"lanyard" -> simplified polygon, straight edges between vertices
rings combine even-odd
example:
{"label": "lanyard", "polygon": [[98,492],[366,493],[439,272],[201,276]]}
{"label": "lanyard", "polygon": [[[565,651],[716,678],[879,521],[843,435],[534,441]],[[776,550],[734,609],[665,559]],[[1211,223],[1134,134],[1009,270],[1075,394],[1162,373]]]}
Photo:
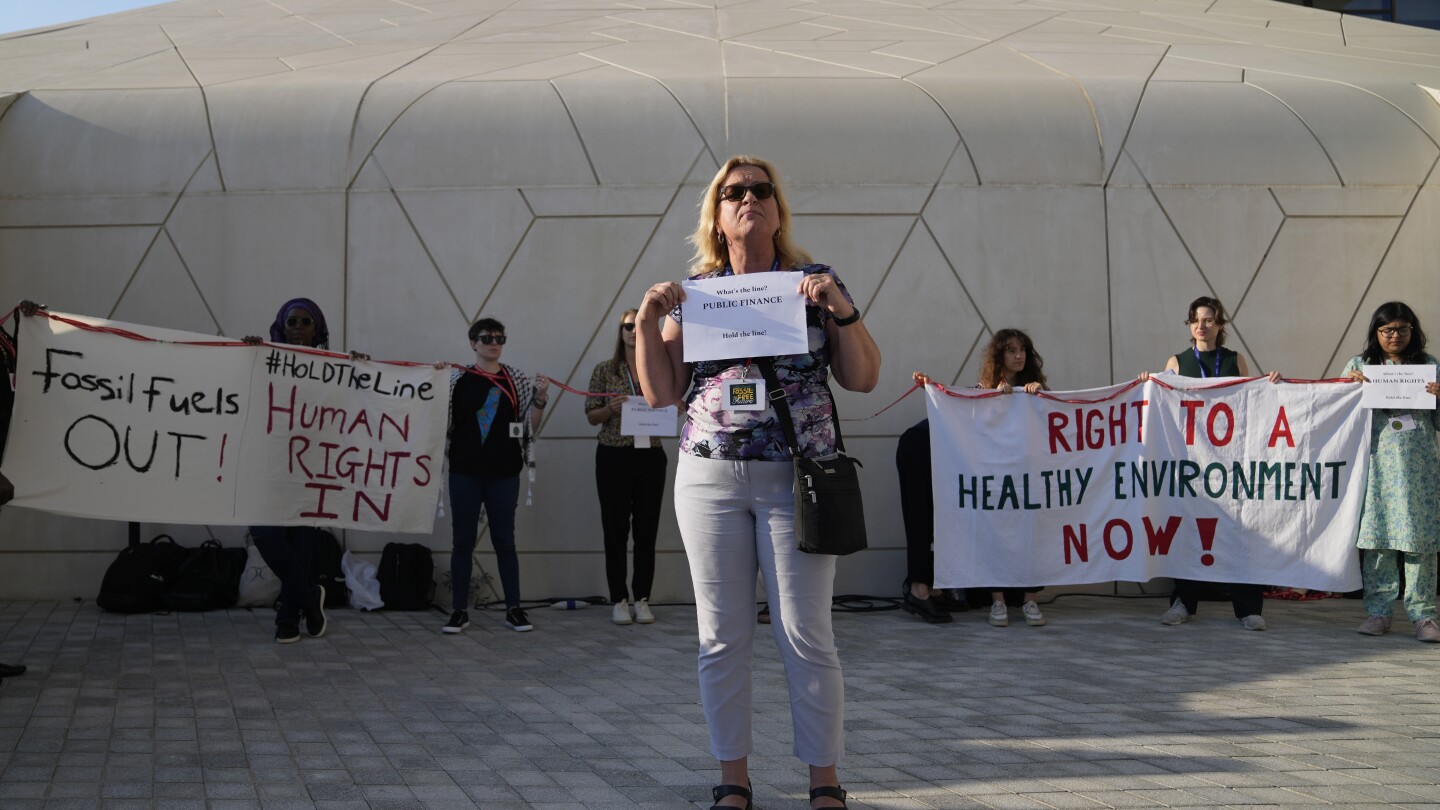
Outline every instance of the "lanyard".
{"label": "lanyard", "polygon": [[631,396],[639,396],[640,392],[638,382],[635,376],[634,370],[626,363],[626,379],[630,389]]}
{"label": "lanyard", "polygon": [[[1201,355],[1197,347],[1192,347],[1192,351],[1199,366],[1202,378],[1210,376],[1206,374],[1203,362],[1201,359]],[[1221,376],[1220,372],[1222,359],[1220,349],[1217,345],[1215,357],[1214,376],[1219,377]]]}
{"label": "lanyard", "polygon": [[518,419],[526,415],[519,412],[518,393],[507,369],[502,365],[500,375],[488,373],[477,365],[470,366],[474,371],[498,387],[511,403]]}

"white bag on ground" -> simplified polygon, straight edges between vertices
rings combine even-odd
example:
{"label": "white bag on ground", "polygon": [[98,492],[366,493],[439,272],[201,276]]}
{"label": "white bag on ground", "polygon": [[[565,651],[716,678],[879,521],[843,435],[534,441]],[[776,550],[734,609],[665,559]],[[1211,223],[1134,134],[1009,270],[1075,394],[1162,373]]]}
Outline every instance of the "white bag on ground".
{"label": "white bag on ground", "polygon": [[281,582],[264,560],[258,548],[250,542],[247,546],[247,561],[239,581],[237,607],[272,607],[281,593]]}
{"label": "white bag on ground", "polygon": [[383,607],[376,566],[368,562],[356,558],[347,550],[342,557],[341,565],[346,584],[350,591],[349,603],[352,608],[363,610],[376,610]]}

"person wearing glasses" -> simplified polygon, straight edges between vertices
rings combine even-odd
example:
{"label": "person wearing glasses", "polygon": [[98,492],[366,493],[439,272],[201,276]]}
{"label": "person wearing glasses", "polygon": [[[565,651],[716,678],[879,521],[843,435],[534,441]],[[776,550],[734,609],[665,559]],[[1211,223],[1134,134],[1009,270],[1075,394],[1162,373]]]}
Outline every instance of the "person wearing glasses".
{"label": "person wearing glasses", "polygon": [[[1186,321],[1190,331],[1192,347],[1168,358],[1164,371],[1195,378],[1229,377],[1250,377],[1250,369],[1245,357],[1225,347],[1228,319],[1223,305],[1215,297],[1201,296],[1190,303]],[[1231,583],[1226,586],[1229,591],[1235,616],[1245,630],[1261,631],[1268,627],[1262,615],[1264,584]],[[1176,577],[1170,606],[1160,619],[1163,625],[1174,626],[1194,621],[1201,592],[1205,586],[1216,584]],[[1267,376],[1271,383],[1278,383],[1283,379],[1279,373],[1271,371]],[[1142,382],[1150,376],[1148,372],[1138,375]]]}
{"label": "person wearing glasses", "polygon": [[[1395,599],[1401,596],[1399,581],[1402,564],[1404,577],[1404,605],[1419,642],[1440,642],[1436,605],[1437,552],[1440,548],[1440,466],[1436,438],[1440,423],[1440,410],[1378,409],[1372,411],[1369,475],[1357,542],[1361,557],[1364,604],[1367,616],[1357,632],[1377,637],[1389,631]],[[1355,382],[1369,382],[1363,372],[1364,366],[1394,365],[1437,366],[1437,359],[1426,352],[1426,336],[1414,311],[1403,302],[1393,301],[1381,305],[1371,317],[1363,351],[1347,363],[1343,376]],[[1440,396],[1440,383],[1427,382],[1426,392]]]}
{"label": "person wearing glasses", "polygon": [[[614,624],[621,625],[654,623],[655,619],[648,602],[654,577],[655,551],[668,459],[658,437],[651,437],[637,448],[635,437],[620,434],[624,402],[642,393],[636,367],[635,309],[629,309],[621,314],[612,358],[595,365],[588,390],[595,393],[611,393],[613,397],[587,396],[584,405],[588,423],[600,426],[595,461],[595,476],[600,505],[607,580]],[[627,590],[627,543],[634,532],[634,576]],[[630,600],[634,599],[632,616]]]}
{"label": "person wearing glasses", "polygon": [[484,507],[506,607],[504,624],[519,633],[534,629],[520,603],[519,568],[515,540],[515,521],[521,473],[527,463],[530,444],[548,403],[548,380],[542,377],[535,384],[528,375],[500,361],[507,340],[503,324],[488,316],[473,323],[467,333],[477,361],[471,366],[453,371],[448,455],[452,527],[451,583],[453,612],[441,632],[456,635],[469,626],[469,592],[480,513]]}
{"label": "person wearing glasses", "polygon": [[[726,382],[761,376],[754,362],[742,359],[685,363],[679,304],[686,298],[680,284],[665,281],[647,289],[637,315],[637,366],[641,392],[652,408],[685,402],[674,495],[675,512],[690,565],[697,606],[699,687],[714,756],[720,761],[721,784],[712,791],[716,808],[752,807],[748,768],[751,740],[752,649],[755,632],[756,570],[764,577],[772,619],[771,630],[782,658],[789,687],[795,755],[808,765],[812,808],[846,807],[835,767],[843,751],[843,680],[830,620],[836,557],[800,553],[795,542],[791,452],[774,410],[727,410],[721,403]],[[817,263],[791,240],[791,213],[775,166],[758,158],[737,155],[726,162],[701,196],[698,227],[690,239],[696,250],[691,279],[780,271],[800,271],[810,351],[772,359],[793,418],[801,452],[809,458],[837,453],[833,402],[826,382],[831,375],[845,389],[867,393],[876,386],[882,357],[848,292],[833,270]]]}
{"label": "person wearing glasses", "polygon": [[[308,635],[318,638],[326,633],[327,619],[324,610],[325,588],[317,583],[314,568],[316,539],[320,530],[307,526],[251,526],[250,532],[252,540],[265,562],[281,581],[281,593],[276,615],[275,641],[284,645],[301,641],[300,625],[302,618]],[[294,298],[280,307],[269,329],[270,343],[328,349],[329,333],[323,313],[315,302],[307,298]],[[247,336],[242,340],[247,344],[258,345],[264,342],[259,336]]]}

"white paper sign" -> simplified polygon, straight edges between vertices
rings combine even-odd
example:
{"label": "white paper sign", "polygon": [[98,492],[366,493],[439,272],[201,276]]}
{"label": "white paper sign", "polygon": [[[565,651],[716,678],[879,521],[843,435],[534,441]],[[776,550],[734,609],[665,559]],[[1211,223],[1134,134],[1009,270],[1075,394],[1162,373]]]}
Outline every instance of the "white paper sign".
{"label": "white paper sign", "polygon": [[638,397],[630,397],[623,404],[620,431],[622,435],[635,436],[637,446],[641,446],[641,439],[648,441],[649,436],[674,436],[678,434],[678,407],[673,405],[662,408],[652,408],[646,405],[643,399]]}
{"label": "white paper sign", "polygon": [[1426,384],[1436,381],[1436,366],[1427,365],[1365,365],[1362,372],[1369,381],[1361,385],[1363,390],[1361,404],[1365,408],[1406,409],[1422,409],[1435,410],[1437,398],[1425,391]]}
{"label": "white paper sign", "polygon": [[17,489],[13,505],[76,516],[149,522],[224,525],[320,525],[382,531],[429,533],[433,528],[449,402],[448,372],[428,366],[352,360],[346,356],[267,346],[185,345],[217,338],[54,313],[60,319],[142,335],[151,341],[81,327],[42,315],[21,318],[15,409],[4,464]]}
{"label": "white paper sign", "polygon": [[978,397],[944,393],[927,386],[931,435],[936,587],[1027,587],[1179,577],[1218,582],[1248,582],[1332,591],[1355,590],[1361,583],[1354,543],[1365,493],[1370,434],[1357,385],[1252,382],[1217,387],[1214,380],[1157,376],[1148,382],[1042,397],[1021,395]]}
{"label": "white paper sign", "polygon": [[728,276],[683,282],[686,298],[682,305],[684,362],[802,354],[809,351],[803,297],[798,291],[803,272],[767,272]]}

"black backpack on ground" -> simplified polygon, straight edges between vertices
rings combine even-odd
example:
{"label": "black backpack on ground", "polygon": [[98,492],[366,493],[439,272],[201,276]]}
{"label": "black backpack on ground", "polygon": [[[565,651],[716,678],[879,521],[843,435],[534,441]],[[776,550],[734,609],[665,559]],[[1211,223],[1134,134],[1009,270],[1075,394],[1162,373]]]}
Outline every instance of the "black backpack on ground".
{"label": "black backpack on ground", "polygon": [[148,543],[135,543],[122,550],[106,571],[96,601],[99,607],[110,612],[125,613],[155,612],[165,609],[162,596],[168,580],[176,569],[189,555],[189,550],[177,544],[171,536],[162,534],[154,538]]}
{"label": "black backpack on ground", "polygon": [[434,568],[431,548],[417,543],[400,543],[390,542],[384,547],[377,575],[385,610],[428,610],[432,605],[435,593]]}
{"label": "black backpack on ground", "polygon": [[349,590],[346,584],[342,568],[343,550],[338,540],[330,532],[320,529],[315,529],[314,549],[312,562],[316,583],[325,588],[325,598],[324,607],[329,608],[347,607],[349,603]]}
{"label": "black backpack on ground", "polygon": [[174,571],[168,579],[163,596],[164,607],[176,611],[207,611],[235,606],[238,596],[238,587],[242,567],[236,565],[235,557],[216,540],[209,540],[189,555]]}

